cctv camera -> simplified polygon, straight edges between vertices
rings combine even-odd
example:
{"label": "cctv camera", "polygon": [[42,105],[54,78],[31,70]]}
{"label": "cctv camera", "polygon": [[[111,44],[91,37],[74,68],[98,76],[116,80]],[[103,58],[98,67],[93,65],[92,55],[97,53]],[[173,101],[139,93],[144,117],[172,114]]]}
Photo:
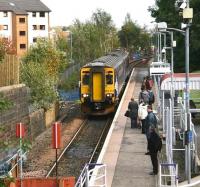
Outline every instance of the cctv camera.
{"label": "cctv camera", "polygon": [[166,53],[166,49],[164,47],[161,52],[164,53]]}
{"label": "cctv camera", "polygon": [[183,2],[180,7],[180,9],[185,9],[187,5],[186,2]]}
{"label": "cctv camera", "polygon": [[186,8],[186,4],[187,6],[186,1],[187,0],[176,0],[175,2],[175,6],[176,10],[178,10]]}

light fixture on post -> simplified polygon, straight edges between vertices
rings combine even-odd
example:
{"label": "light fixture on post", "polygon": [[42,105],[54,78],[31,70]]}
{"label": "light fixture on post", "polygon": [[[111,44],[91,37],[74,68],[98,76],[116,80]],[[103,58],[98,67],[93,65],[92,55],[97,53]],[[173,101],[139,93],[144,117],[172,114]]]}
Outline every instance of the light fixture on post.
{"label": "light fixture on post", "polygon": [[192,138],[190,137],[191,133],[190,114],[190,103],[189,76],[189,28],[192,22],[193,14],[193,10],[189,5],[189,0],[176,0],[175,7],[181,9],[181,14],[183,17],[183,25],[182,23],[181,27],[186,30],[181,32],[183,33],[184,31],[185,39],[185,71],[186,76],[185,100],[185,105],[186,115],[185,122],[186,120],[185,131],[185,138],[187,143],[185,143],[185,154],[187,162],[186,163],[186,171],[188,183],[190,183],[191,179],[191,152],[190,146],[191,148],[191,142]]}

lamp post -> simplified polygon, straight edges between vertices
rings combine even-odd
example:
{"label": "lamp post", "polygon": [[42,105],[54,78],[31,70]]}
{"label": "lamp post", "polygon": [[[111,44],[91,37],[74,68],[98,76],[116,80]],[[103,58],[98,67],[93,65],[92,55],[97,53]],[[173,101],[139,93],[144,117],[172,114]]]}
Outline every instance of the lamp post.
{"label": "lamp post", "polygon": [[[161,23],[163,24],[160,23],[160,28],[165,30],[172,31],[177,31],[181,33],[185,36],[185,79],[186,77],[185,82],[186,86],[185,91],[185,115],[185,138],[187,143],[185,143],[185,148],[186,164],[186,174],[189,185],[191,181],[191,155],[190,151],[191,141],[191,137],[189,137],[191,134],[190,114],[189,92],[189,29],[190,23],[186,24],[186,26],[185,31],[179,29],[173,28],[167,28],[167,24],[164,22],[165,24]],[[189,0],[187,0],[187,7],[185,11],[183,13],[183,18],[190,22],[193,16],[193,12],[192,11],[189,7]]]}
{"label": "lamp post", "polygon": [[73,51],[72,44],[72,32],[70,30],[70,47],[71,49],[70,60],[72,64],[72,56],[73,52],[72,49]]}
{"label": "lamp post", "polygon": [[74,62],[73,61],[73,44],[72,46],[73,42],[72,44],[73,41],[72,32],[68,30],[69,31],[65,31],[68,33],[67,38],[68,42],[69,40],[69,34],[70,36],[70,63]]}

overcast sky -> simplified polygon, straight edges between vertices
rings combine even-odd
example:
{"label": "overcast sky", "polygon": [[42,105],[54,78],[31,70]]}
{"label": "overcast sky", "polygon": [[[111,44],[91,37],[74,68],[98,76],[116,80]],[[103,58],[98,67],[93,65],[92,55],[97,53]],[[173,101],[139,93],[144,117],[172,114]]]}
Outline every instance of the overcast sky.
{"label": "overcast sky", "polygon": [[148,11],[148,7],[154,5],[155,0],[121,0],[123,1],[115,0],[41,0],[44,4],[50,8],[52,12],[50,14],[50,26],[67,26],[74,23],[73,22],[76,18],[83,22],[90,19],[92,15],[92,13],[96,12],[97,8],[104,10],[111,15],[113,21],[117,28],[121,28],[125,19],[126,13],[130,13],[132,20],[137,22],[141,26],[146,25],[151,27],[152,23],[150,23],[153,19]]}

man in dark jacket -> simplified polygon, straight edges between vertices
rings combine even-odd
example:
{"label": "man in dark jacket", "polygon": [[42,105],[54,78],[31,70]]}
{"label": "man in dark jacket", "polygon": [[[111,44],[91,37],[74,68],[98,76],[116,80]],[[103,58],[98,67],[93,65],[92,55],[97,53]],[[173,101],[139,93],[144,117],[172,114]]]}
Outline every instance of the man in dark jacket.
{"label": "man in dark jacket", "polygon": [[153,172],[148,173],[151,175],[157,175],[158,171],[158,160],[157,155],[158,151],[161,151],[162,145],[162,141],[158,134],[155,132],[155,128],[154,125],[151,125],[149,129],[150,134],[149,132],[148,150],[149,150],[152,163],[153,167]]}
{"label": "man in dark jacket", "polygon": [[145,129],[146,135],[148,139],[149,133],[149,128],[151,124],[154,125],[155,128],[157,128],[157,119],[154,113],[153,114],[152,106],[150,105],[148,105],[147,110],[148,114],[146,118]]}
{"label": "man in dark jacket", "polygon": [[138,110],[138,103],[133,99],[135,98],[131,98],[131,100],[128,105],[128,109],[130,110],[131,126],[131,128],[137,128],[137,124]]}
{"label": "man in dark jacket", "polygon": [[[156,129],[157,125],[157,119],[154,113],[153,114],[152,106],[150,105],[148,105],[147,110],[148,114],[145,120],[145,130],[147,141],[147,145],[148,143],[150,134],[149,129],[150,125],[153,125]],[[144,154],[148,155],[151,154],[147,151],[148,152]]]}

